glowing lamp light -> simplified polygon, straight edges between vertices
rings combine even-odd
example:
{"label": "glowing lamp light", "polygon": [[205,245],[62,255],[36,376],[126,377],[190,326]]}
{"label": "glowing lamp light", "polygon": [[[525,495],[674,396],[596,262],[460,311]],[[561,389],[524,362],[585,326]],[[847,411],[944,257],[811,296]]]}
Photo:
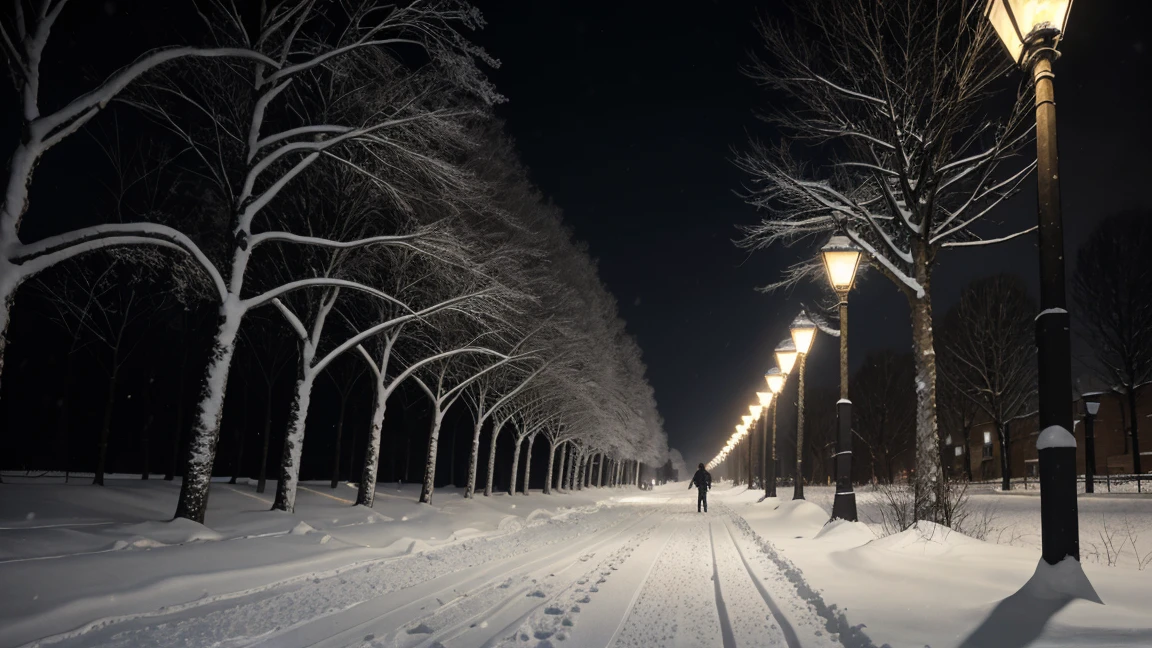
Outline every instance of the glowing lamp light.
{"label": "glowing lamp light", "polygon": [[762,408],[767,409],[771,405],[773,394],[772,392],[758,392],[756,393],[759,403]]}
{"label": "glowing lamp light", "polygon": [[803,309],[798,316],[794,319],[789,328],[796,350],[800,354],[807,354],[811,347],[816,331],[816,326],[814,321],[807,314]]}
{"label": "glowing lamp light", "polygon": [[784,374],[790,373],[795,363],[797,356],[797,349],[795,344],[792,339],[788,339],[781,342],[775,349],[775,354],[780,371]]}
{"label": "glowing lamp light", "polygon": [[750,415],[745,415],[741,417],[743,423],[743,427],[746,428],[749,426],[754,419],[754,417]]}
{"label": "glowing lamp light", "polygon": [[852,288],[862,254],[861,249],[854,244],[846,235],[834,235],[821,249],[821,253],[827,278],[834,291],[839,295],[846,295]]}
{"label": "glowing lamp light", "polygon": [[1047,42],[1055,49],[1064,33],[1072,0],[989,0],[985,14],[1015,62],[1023,65],[1026,51],[1032,46],[1040,42]]}
{"label": "glowing lamp light", "polygon": [[[772,367],[765,375],[766,382],[772,394],[779,394],[783,389],[786,378],[786,374],[777,367]],[[796,357],[793,354],[792,361],[793,363]],[[779,358],[779,348],[777,354]]]}
{"label": "glowing lamp light", "polygon": [[751,416],[753,420],[759,420],[763,409],[763,405],[750,405],[749,408]]}

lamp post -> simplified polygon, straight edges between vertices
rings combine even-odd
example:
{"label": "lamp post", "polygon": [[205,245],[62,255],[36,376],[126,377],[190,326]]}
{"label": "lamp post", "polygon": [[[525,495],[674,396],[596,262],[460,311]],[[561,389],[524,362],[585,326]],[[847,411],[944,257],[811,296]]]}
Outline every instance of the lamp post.
{"label": "lamp post", "polygon": [[761,438],[761,448],[760,452],[762,485],[765,492],[765,497],[768,497],[768,489],[769,475],[773,472],[769,466],[769,447],[767,427],[768,411],[772,404],[773,396],[772,392],[757,392],[757,396],[762,412],[760,419],[761,425],[760,440]]}
{"label": "lamp post", "polygon": [[1095,421],[1100,405],[1097,395],[1084,395],[1086,413],[1084,422],[1085,428],[1085,493],[1094,493],[1095,457],[1094,428]]}
{"label": "lamp post", "polygon": [[796,449],[796,471],[793,500],[804,499],[802,467],[804,419],[804,400],[806,355],[810,349],[816,333],[816,325],[803,309],[789,326],[792,339],[797,353],[796,361],[799,365],[798,376],[798,399]]}
{"label": "lamp post", "polygon": [[[751,432],[756,429],[755,425],[750,427],[749,442],[749,449],[751,454],[755,456],[755,463],[757,467],[756,475],[763,479],[763,466],[760,460],[762,453],[756,453],[756,435]],[[754,423],[760,420],[764,409],[763,405],[758,404],[748,406]],[[763,434],[760,434],[761,444],[762,444]]]}
{"label": "lamp post", "polygon": [[861,257],[861,251],[847,236],[837,234],[831,237],[827,244],[820,249],[828,281],[838,298],[840,329],[840,399],[837,404],[836,475],[836,489],[831,520],[840,519],[857,522],[857,511],[851,476],[852,464],[852,404],[849,398],[848,377],[848,294],[852,287]]}
{"label": "lamp post", "polygon": [[[778,404],[772,408],[772,427],[770,448],[771,453],[767,461],[769,475],[765,485],[765,497],[777,497],[776,446],[776,414],[778,409],[779,397],[783,389],[786,376],[778,367],[773,367],[764,375],[773,398]],[[777,353],[781,353],[778,348]]]}
{"label": "lamp post", "polygon": [[1072,392],[1069,320],[1065,295],[1064,251],[1059,186],[1053,62],[1058,57],[1057,48],[1066,26],[1071,0],[988,0],[986,16],[1015,61],[1032,74],[1035,86],[1038,196],[1038,233],[1040,272],[1040,314],[1036,319],[1038,369],[1039,433],[1037,444],[1039,459],[1043,559],[1053,565],[1070,556],[1079,561],[1078,514],[1076,496],[1076,442],[1072,432],[1072,410],[1070,403]]}
{"label": "lamp post", "polygon": [[[744,445],[746,457],[746,464],[747,472],[746,476],[748,489],[752,487],[752,464],[753,454],[750,447],[751,441],[749,438],[749,442]],[[743,428],[741,431],[741,437],[748,436],[754,418],[748,415],[741,416],[743,423]]]}

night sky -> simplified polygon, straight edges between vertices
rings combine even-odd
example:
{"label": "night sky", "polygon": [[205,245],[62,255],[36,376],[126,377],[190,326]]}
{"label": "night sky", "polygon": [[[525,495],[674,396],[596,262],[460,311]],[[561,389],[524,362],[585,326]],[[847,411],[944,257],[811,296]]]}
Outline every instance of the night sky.
{"label": "night sky", "polygon": [[[815,289],[767,295],[754,291],[811,248],[774,249],[750,254],[733,246],[737,224],[755,223],[759,216],[736,195],[745,179],[731,162],[733,148],[745,147],[750,135],[771,141],[774,133],[754,116],[770,99],[738,70],[758,44],[753,22],[760,11],[783,15],[784,2],[713,1],[695,3],[477,0],[490,25],[477,37],[504,65],[492,75],[510,101],[499,109],[539,187],[564,209],[567,220],[599,260],[600,275],[619,300],[621,312],[641,346],[670,442],[692,464],[712,458],[763,384],[761,374],[772,365],[771,352],[802,302],[814,300]],[[1096,221],[1123,208],[1151,208],[1152,137],[1147,3],[1128,0],[1082,0],[1073,6],[1062,58],[1056,66],[1064,215],[1069,258]],[[870,349],[909,349],[910,327],[905,298],[886,280],[876,275],[863,282],[852,294],[851,362],[858,364]],[[980,251],[946,252],[938,266],[932,294],[940,317],[969,280],[999,271],[1014,272],[1036,285],[1036,249],[1030,237]],[[835,385],[836,344],[830,337],[818,338],[808,368],[809,382]],[[995,215],[1010,227],[1034,222],[1035,192],[1025,191]]]}

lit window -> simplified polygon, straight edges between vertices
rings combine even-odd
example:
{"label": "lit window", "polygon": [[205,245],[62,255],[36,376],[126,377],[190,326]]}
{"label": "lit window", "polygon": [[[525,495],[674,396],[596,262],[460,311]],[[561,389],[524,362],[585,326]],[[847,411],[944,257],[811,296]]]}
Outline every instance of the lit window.
{"label": "lit window", "polygon": [[952,439],[951,435],[948,435],[945,439],[945,445],[952,445]]}
{"label": "lit window", "polygon": [[956,445],[955,450],[955,456],[962,456],[963,452],[963,451],[962,447]]}
{"label": "lit window", "polygon": [[991,432],[985,432],[983,433],[984,439],[984,444],[989,446],[992,442],[992,437]]}

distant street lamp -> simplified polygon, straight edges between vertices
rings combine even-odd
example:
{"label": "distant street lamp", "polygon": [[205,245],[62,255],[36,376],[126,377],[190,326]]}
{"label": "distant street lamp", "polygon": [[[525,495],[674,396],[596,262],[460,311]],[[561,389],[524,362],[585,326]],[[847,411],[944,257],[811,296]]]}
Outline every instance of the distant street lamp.
{"label": "distant street lamp", "polygon": [[804,499],[802,465],[803,445],[805,370],[806,356],[812,345],[816,331],[815,322],[807,315],[806,311],[801,310],[800,314],[794,319],[789,328],[796,351],[796,361],[799,365],[798,378],[798,400],[796,446],[796,462],[794,492],[793,500]]}
{"label": "distant street lamp", "polygon": [[836,490],[831,519],[857,521],[857,511],[851,476],[852,464],[852,404],[849,398],[848,341],[848,294],[854,283],[862,252],[846,235],[833,235],[821,251],[827,278],[838,298],[840,327],[840,399],[837,405],[838,423],[836,445]]}
{"label": "distant street lamp", "polygon": [[1078,516],[1076,486],[1076,442],[1072,432],[1072,410],[1070,406],[1072,391],[1069,317],[1065,295],[1064,250],[1060,201],[1053,63],[1058,56],[1057,49],[1065,29],[1072,0],[989,0],[985,14],[1015,62],[1033,75],[1035,87],[1038,199],[1038,233],[1040,272],[1040,313],[1036,319],[1037,325],[1039,426],[1041,431],[1038,437],[1043,559],[1050,564],[1057,564],[1068,555],[1079,561]]}
{"label": "distant street lamp", "polygon": [[[755,432],[756,428],[755,423],[760,419],[763,406],[759,405],[750,405],[749,410],[752,418],[752,422],[749,427],[749,440],[748,438],[750,476],[749,483],[750,488],[753,483],[752,475],[754,467],[759,465],[759,458],[756,452],[756,436]],[[754,472],[762,478],[762,468]]]}
{"label": "distant street lamp", "polygon": [[[745,445],[747,476],[747,486],[750,490],[752,486],[753,458],[753,454],[751,446],[751,437]],[[749,415],[743,415],[742,419],[744,426],[743,434],[746,436],[750,435],[752,428],[754,417]]]}
{"label": "distant street lamp", "polygon": [[769,475],[770,471],[769,464],[767,423],[768,417],[768,410],[771,406],[774,395],[770,392],[756,392],[758,401],[762,410],[762,414],[760,418],[761,426],[761,431],[760,435],[761,443],[761,449],[760,453],[761,461],[761,473],[762,485],[765,491],[765,497],[767,497]]}
{"label": "distant street lamp", "polygon": [[[765,375],[766,382],[777,403],[776,407],[772,407],[772,426],[770,447],[771,451],[768,463],[768,469],[769,475],[765,485],[765,497],[777,497],[776,448],[776,415],[779,405],[779,398],[784,386],[786,375],[777,367],[772,367]],[[779,359],[779,347],[777,353]]]}
{"label": "distant street lamp", "polygon": [[797,358],[797,351],[795,343],[790,338],[781,342],[776,348],[774,352],[778,363],[779,370],[786,376],[791,373]]}
{"label": "distant street lamp", "polygon": [[1099,396],[1094,394],[1085,394],[1084,399],[1086,413],[1084,422],[1085,426],[1085,493],[1094,493],[1095,458],[1094,423],[1100,407]]}

